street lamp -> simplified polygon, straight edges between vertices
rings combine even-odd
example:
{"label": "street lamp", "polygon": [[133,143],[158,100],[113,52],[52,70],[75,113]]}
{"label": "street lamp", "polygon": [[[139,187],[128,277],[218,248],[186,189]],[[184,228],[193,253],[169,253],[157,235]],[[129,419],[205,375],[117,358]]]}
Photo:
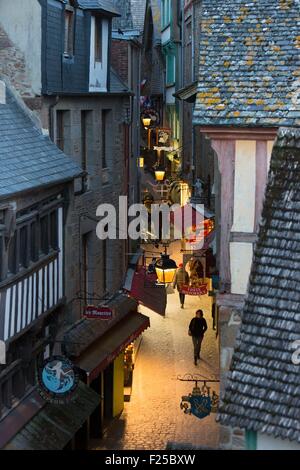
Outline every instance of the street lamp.
{"label": "street lamp", "polygon": [[155,177],[156,181],[163,181],[165,177],[165,172],[166,174],[165,168],[163,168],[160,164],[155,170]]}
{"label": "street lamp", "polygon": [[145,117],[141,119],[143,120],[142,121],[145,129],[148,129],[150,127],[151,123],[151,118],[147,118]]}
{"label": "street lamp", "polygon": [[152,119],[147,117],[143,117],[142,119],[143,125],[145,129],[147,132],[148,149],[152,148],[151,147],[151,123]]}
{"label": "street lamp", "polygon": [[161,258],[157,261],[155,267],[158,280],[159,284],[168,284],[173,282],[176,274],[177,268],[176,262],[174,260],[170,259],[169,255],[165,253],[166,254],[161,254]]}
{"label": "street lamp", "polygon": [[165,168],[162,166],[161,161],[161,150],[159,147],[157,150],[157,162],[154,168],[155,168],[155,177],[156,181],[163,181],[165,177],[165,172],[166,174]]}

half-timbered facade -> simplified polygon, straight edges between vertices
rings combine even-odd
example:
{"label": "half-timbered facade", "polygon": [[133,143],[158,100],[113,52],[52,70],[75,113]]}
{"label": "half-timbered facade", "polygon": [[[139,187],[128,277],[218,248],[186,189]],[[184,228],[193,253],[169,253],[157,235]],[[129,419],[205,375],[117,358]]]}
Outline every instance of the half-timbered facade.
{"label": "half-timbered facade", "polygon": [[[51,198],[41,201],[30,207],[15,213],[15,229],[7,236],[2,249],[2,273],[0,299],[2,307],[1,338],[5,341],[9,340],[21,333],[42,315],[51,310],[63,302],[64,293],[63,282],[63,255],[64,251],[63,242],[63,196],[59,194]],[[3,213],[10,208],[6,209],[4,204]]]}
{"label": "half-timbered facade", "polygon": [[[215,184],[217,184],[218,244],[220,279],[220,289],[218,300],[220,316],[222,385],[224,386],[233,351],[235,337],[240,325],[240,315],[248,285],[253,255],[253,247],[256,241],[273,144],[279,127],[300,125],[299,91],[299,45],[298,34],[299,10],[296,2],[272,0],[256,2],[229,1],[225,3],[210,0],[202,2],[200,42],[200,62],[196,103],[194,113],[194,124],[199,132],[210,139],[215,153]],[[226,446],[244,447],[243,438],[239,432],[231,442],[231,434],[226,430],[222,435]]]}
{"label": "half-timbered facade", "polygon": [[299,323],[299,239],[300,137],[299,128],[280,128],[271,159],[271,169],[268,181],[260,228],[249,283],[248,293],[246,297],[240,334],[236,344],[223,403],[220,409],[219,418],[224,425],[238,426],[246,430],[246,449],[251,450],[300,450],[299,413],[299,353],[298,346],[300,328]]}
{"label": "half-timbered facade", "polygon": [[[0,341],[4,347],[0,368],[0,428],[7,427],[6,418],[10,420],[9,433],[18,432],[11,414],[25,398],[34,392],[36,384],[36,369],[38,360],[48,356],[53,350],[56,338],[64,318],[63,307],[65,303],[64,248],[66,241],[65,225],[68,214],[68,202],[72,199],[74,180],[82,171],[73,161],[62,153],[42,132],[36,120],[13,89],[1,82],[1,87],[3,91],[0,106],[0,153],[1,171],[0,182],[0,264],[1,268],[0,287]],[[9,435],[3,431],[0,440],[1,448]]]}

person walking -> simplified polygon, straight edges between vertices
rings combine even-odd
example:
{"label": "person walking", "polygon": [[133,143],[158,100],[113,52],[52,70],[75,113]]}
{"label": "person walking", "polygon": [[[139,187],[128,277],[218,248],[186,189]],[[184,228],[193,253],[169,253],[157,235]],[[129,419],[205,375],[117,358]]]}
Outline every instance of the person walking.
{"label": "person walking", "polygon": [[188,332],[189,336],[192,336],[193,343],[194,349],[194,364],[197,365],[197,360],[200,360],[200,354],[201,346],[205,332],[208,329],[206,320],[204,319],[203,312],[200,308],[198,311],[197,309],[195,316],[191,321],[190,323]]}
{"label": "person walking", "polygon": [[189,285],[189,275],[187,271],[185,269],[182,263],[180,265],[179,263],[179,268],[176,273],[175,280],[173,284],[173,288],[177,287],[177,289],[179,293],[179,297],[181,305],[181,308],[184,308],[185,298],[185,294],[182,293],[182,287],[185,285]]}

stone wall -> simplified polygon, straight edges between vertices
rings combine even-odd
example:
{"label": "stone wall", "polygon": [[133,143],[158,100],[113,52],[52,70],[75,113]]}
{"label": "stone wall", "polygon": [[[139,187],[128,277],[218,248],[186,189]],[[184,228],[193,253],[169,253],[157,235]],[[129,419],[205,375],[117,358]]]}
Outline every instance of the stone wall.
{"label": "stone wall", "polygon": [[[70,112],[70,124],[67,134],[66,151],[77,163],[81,165],[81,112],[85,110],[92,112],[92,123],[88,139],[88,161],[89,175],[88,190],[82,194],[74,195],[70,194],[69,207],[66,226],[65,269],[65,285],[68,304],[67,313],[67,321],[71,323],[79,318],[84,304],[83,300],[74,300],[84,289],[82,271],[82,235],[88,234],[90,247],[89,266],[89,286],[92,294],[91,303],[99,303],[104,293],[104,274],[103,269],[104,243],[96,237],[96,212],[98,205],[105,203],[113,204],[118,209],[119,196],[126,194],[126,186],[124,148],[124,114],[123,110],[128,104],[129,98],[125,98],[107,96],[99,97],[61,97],[52,110],[52,125],[54,129],[53,136],[55,141],[56,112],[62,110]],[[126,259],[127,255],[124,240],[108,240],[106,248],[107,252],[107,284],[110,295],[121,288],[125,272]],[[103,170],[102,166],[101,139],[101,120],[102,110],[111,110],[111,125],[108,126],[106,139],[110,144],[108,150],[108,169]],[[45,98],[41,113],[46,115],[52,102]]]}
{"label": "stone wall", "polygon": [[113,68],[119,75],[122,80],[128,85],[128,77],[129,69],[128,58],[129,60],[128,53],[128,41],[122,40],[112,40],[111,49],[111,64]]}
{"label": "stone wall", "polygon": [[[219,319],[220,341],[220,394],[221,400],[224,395],[227,378],[227,373],[230,367],[232,357],[236,338],[238,334],[241,322],[241,310],[236,308],[228,307],[221,307],[219,309]],[[220,448],[228,450],[245,450],[245,435],[244,430],[221,425],[220,428]]]}
{"label": "stone wall", "polygon": [[24,55],[22,53],[11,41],[1,25],[0,23],[0,76],[6,80],[24,97],[28,97],[33,96],[32,89],[27,75]]}

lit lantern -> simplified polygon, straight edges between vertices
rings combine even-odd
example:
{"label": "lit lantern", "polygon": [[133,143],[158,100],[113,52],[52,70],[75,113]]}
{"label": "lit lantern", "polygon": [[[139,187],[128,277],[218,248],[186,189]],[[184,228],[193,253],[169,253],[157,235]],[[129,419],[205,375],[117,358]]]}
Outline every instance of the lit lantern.
{"label": "lit lantern", "polygon": [[155,175],[156,181],[162,181],[164,180],[166,171],[165,170],[162,166],[160,166],[155,169]]}
{"label": "lit lantern", "polygon": [[148,129],[150,127],[151,123],[151,118],[147,118],[145,117],[141,119],[143,120],[142,121],[145,129]]}
{"label": "lit lantern", "polygon": [[175,275],[177,270],[177,266],[175,261],[169,258],[169,255],[165,254],[161,254],[161,259],[157,261],[155,267],[158,280],[159,284],[166,284],[173,283]]}

